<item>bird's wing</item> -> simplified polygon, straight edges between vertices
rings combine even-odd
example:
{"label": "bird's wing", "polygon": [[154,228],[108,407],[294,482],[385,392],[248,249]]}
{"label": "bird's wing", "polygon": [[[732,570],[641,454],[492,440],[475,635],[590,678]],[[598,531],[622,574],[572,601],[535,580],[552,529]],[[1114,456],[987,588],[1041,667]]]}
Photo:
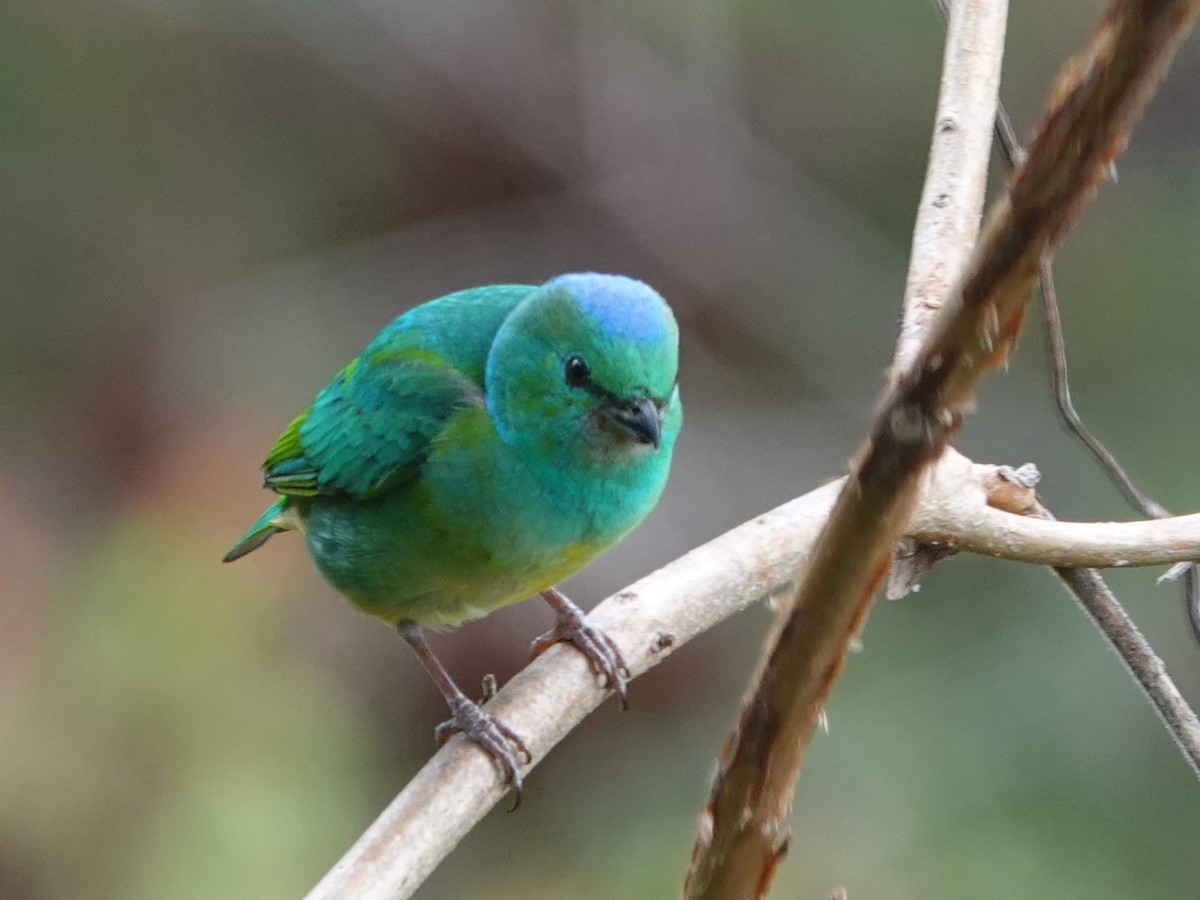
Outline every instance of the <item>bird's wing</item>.
{"label": "bird's wing", "polygon": [[292,496],[343,495],[365,500],[414,477],[427,455],[430,443],[457,410],[484,402],[481,388],[436,354],[414,349],[392,350],[369,352],[350,364],[319,393],[311,407],[294,420],[279,439],[263,463],[265,486],[279,493]]}

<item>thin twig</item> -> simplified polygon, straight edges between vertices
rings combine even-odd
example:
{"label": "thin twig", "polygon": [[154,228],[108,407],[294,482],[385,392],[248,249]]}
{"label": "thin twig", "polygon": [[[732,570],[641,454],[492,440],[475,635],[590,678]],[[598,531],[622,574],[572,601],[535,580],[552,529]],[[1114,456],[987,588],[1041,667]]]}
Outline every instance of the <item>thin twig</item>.
{"label": "thin twig", "polygon": [[[1083,54],[1066,66],[1032,145],[1007,194],[991,212],[960,288],[952,291],[915,360],[894,385],[821,537],[792,609],[777,634],[766,663],[723,754],[720,769],[697,838],[685,893],[688,898],[762,897],[786,845],[786,822],[795,778],[820,711],[844,661],[847,645],[859,627],[913,502],[917,477],[948,444],[983,372],[1006,359],[1043,262],[1101,182],[1196,14],[1196,0],[1117,0]],[[959,0],[952,9],[952,27],[967,0]],[[989,107],[987,125],[991,128],[995,107]]]}
{"label": "thin twig", "polygon": [[1087,448],[1099,462],[1111,480],[1133,507],[1149,517],[1166,517],[1172,514],[1139,489],[1117,461],[1115,457],[1087,427],[1074,407],[1070,391],[1065,345],[1057,297],[1050,264],[1043,265],[1040,281],[1040,289],[1046,329],[1049,341],[1052,378],[1057,407],[1068,428]]}
{"label": "thin twig", "polygon": [[[1095,457],[1112,482],[1131,505],[1148,518],[1165,518],[1171,516],[1171,512],[1139,489],[1114,456],[1083,422],[1075,407],[1071,396],[1064,335],[1051,263],[1044,261],[1039,282],[1039,293],[1045,326],[1050,346],[1051,376],[1058,411],[1068,428]],[[1200,641],[1200,582],[1197,567],[1194,563],[1184,573],[1182,592],[1184,605],[1194,636]],[[1002,106],[998,109],[997,130],[1008,161],[1020,158],[1020,148],[1007,115]]]}
{"label": "thin twig", "polygon": [[[1093,455],[1129,503],[1145,515],[1152,518],[1166,518],[1171,516],[1171,512],[1140,490],[1113,455],[1087,427],[1076,410],[1071,397],[1064,336],[1052,271],[1049,262],[1044,262],[1039,286],[1045,325],[1050,345],[1052,382],[1059,412],[1067,426]],[[1192,564],[1184,572],[1182,590],[1185,611],[1195,637],[1200,641],[1200,581],[1196,565]]]}
{"label": "thin twig", "polygon": [[1165,666],[1096,571],[1088,568],[1054,568],[1055,572],[1116,651],[1154,706],[1172,737],[1196,774],[1200,777],[1200,721],[1178,690],[1168,674]]}

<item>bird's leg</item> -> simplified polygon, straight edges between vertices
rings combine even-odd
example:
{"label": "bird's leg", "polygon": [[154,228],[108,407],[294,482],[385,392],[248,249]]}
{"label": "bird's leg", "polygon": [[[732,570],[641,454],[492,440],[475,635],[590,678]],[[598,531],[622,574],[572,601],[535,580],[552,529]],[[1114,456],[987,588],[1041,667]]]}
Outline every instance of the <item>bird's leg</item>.
{"label": "bird's leg", "polygon": [[493,758],[502,771],[506,782],[514,790],[516,799],[513,808],[520,804],[522,784],[519,768],[522,755],[527,763],[532,761],[532,756],[523,741],[516,733],[465,696],[452,679],[434,654],[419,625],[410,621],[402,621],[397,624],[398,632],[413,649],[424,667],[443,695],[451,713],[451,718],[436,727],[435,737],[439,744],[444,743],[456,730],[475,743]]}
{"label": "bird's leg", "polygon": [[606,633],[588,622],[582,610],[556,588],[550,588],[540,593],[557,615],[557,626],[534,640],[531,653],[535,658],[555,643],[562,641],[570,642],[586,656],[594,669],[617,694],[623,709],[628,709],[628,680],[630,673],[620,650]]}

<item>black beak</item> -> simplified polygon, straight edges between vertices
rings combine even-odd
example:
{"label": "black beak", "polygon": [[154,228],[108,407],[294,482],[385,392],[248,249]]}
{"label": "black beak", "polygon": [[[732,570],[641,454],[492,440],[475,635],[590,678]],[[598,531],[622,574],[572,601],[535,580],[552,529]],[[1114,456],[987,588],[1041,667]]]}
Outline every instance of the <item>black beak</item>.
{"label": "black beak", "polygon": [[662,413],[658,405],[653,400],[646,398],[608,407],[605,411],[613,422],[636,438],[639,442],[651,444],[656,450],[660,448],[662,433]]}

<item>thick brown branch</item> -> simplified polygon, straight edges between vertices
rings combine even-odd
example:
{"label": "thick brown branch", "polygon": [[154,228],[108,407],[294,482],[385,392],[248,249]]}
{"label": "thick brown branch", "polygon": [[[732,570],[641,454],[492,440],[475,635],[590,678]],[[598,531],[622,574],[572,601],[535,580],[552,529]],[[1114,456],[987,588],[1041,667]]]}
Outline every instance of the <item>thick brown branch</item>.
{"label": "thick brown branch", "polygon": [[685,893],[690,898],[753,898],[763,896],[786,845],[786,822],[794,781],[816,721],[912,507],[919,475],[948,444],[982,374],[1007,358],[1041,265],[1102,179],[1109,163],[1125,144],[1132,124],[1159,80],[1197,9],[1194,0],[1117,0],[1083,54],[1066,67],[1023,166],[1017,172],[1009,192],[992,210],[964,277],[949,298],[916,359],[888,395],[815,550],[813,561],[722,756],[720,771],[699,831]]}
{"label": "thick brown branch", "polygon": [[[916,378],[923,370],[910,368],[970,250],[978,227],[999,79],[1007,6],[1003,0],[958,0],[951,15],[929,168],[917,219],[900,336],[893,368],[896,387],[877,417],[870,438],[837,501],[790,615],[785,619],[734,731],[724,749],[708,806],[703,813],[685,889],[687,898],[755,898],[764,895],[786,847],[786,825],[795,777],[826,697],[843,664],[846,646],[859,628],[916,496],[918,474],[943,449],[957,420],[957,412],[943,418],[935,405],[938,393]],[[943,379],[955,367],[940,365]]]}

